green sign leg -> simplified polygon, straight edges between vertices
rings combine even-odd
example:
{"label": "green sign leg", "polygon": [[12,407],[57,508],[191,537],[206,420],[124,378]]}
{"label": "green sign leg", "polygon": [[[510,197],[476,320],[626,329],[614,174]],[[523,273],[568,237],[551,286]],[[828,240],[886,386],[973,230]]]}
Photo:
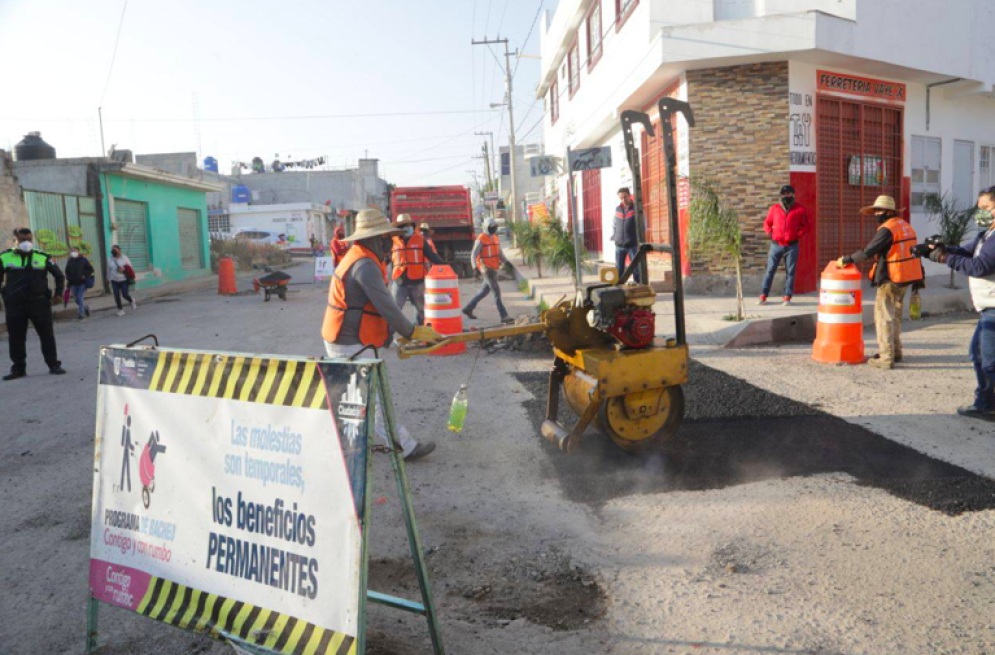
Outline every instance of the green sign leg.
{"label": "green sign leg", "polygon": [[99,602],[91,596],[88,600],[87,615],[87,632],[85,653],[94,653],[98,648],[98,624]]}

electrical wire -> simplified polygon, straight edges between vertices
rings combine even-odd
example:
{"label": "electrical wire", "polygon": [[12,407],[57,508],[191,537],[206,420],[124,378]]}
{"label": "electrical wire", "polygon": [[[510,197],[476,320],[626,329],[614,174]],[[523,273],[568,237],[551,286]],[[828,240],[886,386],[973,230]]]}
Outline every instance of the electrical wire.
{"label": "electrical wire", "polygon": [[[234,117],[188,118],[149,118],[105,119],[105,122],[127,122],[136,121],[141,123],[164,122],[189,122],[198,120],[204,122],[264,121],[285,120],[312,120],[335,119],[396,117],[436,115],[471,114],[481,111],[492,112],[496,109],[468,109],[466,110],[449,110],[350,114],[282,116]],[[80,118],[76,119],[66,118],[41,119],[35,118],[4,118],[0,117],[0,121],[15,122],[25,121],[39,122],[65,121],[69,120],[86,121],[91,119]]]}
{"label": "electrical wire", "polygon": [[542,10],[544,4],[544,0],[540,0],[538,9],[525,39],[522,43],[521,48],[516,58],[516,62],[515,67],[512,73],[513,80],[525,49],[536,25]]}
{"label": "electrical wire", "polygon": [[117,52],[128,0],[125,0],[123,5],[115,40],[105,86],[102,93],[98,107],[102,107],[111,79]]}

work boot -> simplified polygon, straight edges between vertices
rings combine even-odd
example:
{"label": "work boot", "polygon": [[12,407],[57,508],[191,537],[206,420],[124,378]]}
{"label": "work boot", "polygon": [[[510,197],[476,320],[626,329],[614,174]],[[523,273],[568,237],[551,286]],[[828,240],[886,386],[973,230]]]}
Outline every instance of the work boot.
{"label": "work boot", "polygon": [[13,371],[13,369],[10,373],[2,378],[5,381],[10,381],[21,378],[26,377],[26,371]]}
{"label": "work boot", "polygon": [[410,452],[404,459],[406,462],[415,461],[425,457],[433,452],[436,448],[436,444],[433,442],[422,442],[417,445],[415,449]]}
{"label": "work boot", "polygon": [[875,355],[869,359],[867,363],[871,366],[877,368],[885,370],[889,370],[893,369],[894,365],[893,361],[884,359],[879,355]]}
{"label": "work boot", "polygon": [[514,319],[507,315],[500,319],[502,324],[510,324],[514,323]]}
{"label": "work boot", "polygon": [[958,415],[968,417],[995,420],[995,410],[985,410],[973,404],[960,407],[956,410]]}
{"label": "work boot", "polygon": [[61,365],[59,365],[50,368],[50,374],[55,375],[63,375],[67,373],[66,370],[61,367]]}
{"label": "work boot", "polygon": [[765,305],[767,301],[767,296],[765,295],[761,295],[757,301],[757,305]]}
{"label": "work boot", "polygon": [[465,308],[463,310],[462,308],[462,313],[467,317],[472,320],[476,320],[477,318],[472,312],[469,308]]}

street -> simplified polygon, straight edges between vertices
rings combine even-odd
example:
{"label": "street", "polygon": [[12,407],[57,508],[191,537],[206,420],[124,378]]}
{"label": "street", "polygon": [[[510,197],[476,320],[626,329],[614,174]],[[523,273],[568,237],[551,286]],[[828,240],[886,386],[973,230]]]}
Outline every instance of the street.
{"label": "street", "polygon": [[[694,364],[686,391],[689,410],[677,443],[658,458],[635,460],[589,430],[578,455],[565,456],[537,436],[550,357],[547,353],[481,352],[469,389],[467,428],[460,436],[445,431],[450,399],[469,373],[478,349],[472,345],[465,356],[399,359],[386,353],[398,416],[417,438],[437,441],[438,451],[407,468],[448,653],[507,653],[982,653],[995,647],[995,548],[990,539],[995,519],[995,482],[702,363],[725,366],[721,354],[706,353]],[[163,346],[312,356],[322,354],[318,328],[325,303],[326,285],[300,284],[283,303],[251,295],[223,298],[205,290],[151,300],[123,318],[103,311],[86,323],[57,323],[60,354],[69,375],[57,379],[42,373],[36,338],[29,339],[29,377],[1,387],[6,428],[0,443],[0,496],[4,510],[0,575],[0,653],[79,653],[84,642],[97,348],[155,333]],[[374,461],[370,588],[414,599],[418,593],[388,459],[379,454]],[[100,624],[109,654],[231,653],[227,646],[106,606]],[[430,645],[422,618],[371,606],[369,653],[403,655],[427,652]],[[513,317],[535,311],[510,281],[503,284]],[[970,321],[951,322],[944,336],[959,349],[970,335]],[[763,351],[741,351],[737,367],[764,371]],[[486,299],[479,308],[480,324],[496,324],[494,304]],[[907,335],[907,358],[917,356],[918,330]],[[475,287],[464,282],[463,299]]]}

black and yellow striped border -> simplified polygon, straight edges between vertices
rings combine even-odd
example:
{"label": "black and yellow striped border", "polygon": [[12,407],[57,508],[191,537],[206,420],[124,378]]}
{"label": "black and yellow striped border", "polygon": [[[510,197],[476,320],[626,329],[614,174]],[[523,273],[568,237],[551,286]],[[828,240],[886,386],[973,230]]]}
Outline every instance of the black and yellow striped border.
{"label": "black and yellow striped border", "polygon": [[284,655],[356,655],[356,641],[353,636],[320,627],[280,613],[198,590],[158,577],[152,577],[145,594],[136,611],[150,618],[191,631],[202,633],[223,641],[228,636],[233,636],[247,643]]}
{"label": "black and yellow striped border", "polygon": [[148,388],[153,391],[242,401],[299,408],[328,409],[327,395],[316,362],[177,351],[159,351],[155,369]]}

